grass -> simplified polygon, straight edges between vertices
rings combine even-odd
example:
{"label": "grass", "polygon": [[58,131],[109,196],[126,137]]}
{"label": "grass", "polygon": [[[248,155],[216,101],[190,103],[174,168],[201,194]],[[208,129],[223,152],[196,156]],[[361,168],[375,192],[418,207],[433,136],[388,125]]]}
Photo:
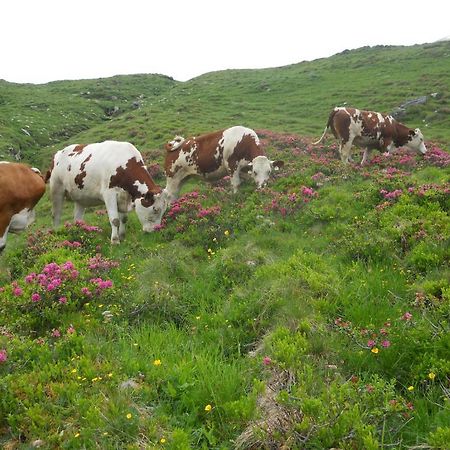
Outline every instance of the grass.
{"label": "grass", "polygon": [[[114,94],[125,106],[145,91],[144,103],[106,120],[98,114],[84,131],[69,137],[71,142],[85,142],[105,138],[134,139],[150,161],[162,162],[160,144],[174,133],[205,131],[234,123],[255,124],[269,157],[286,161],[267,189],[256,193],[250,181],[243,184],[238,194],[232,195],[228,184],[209,185],[193,179],[184,186],[181,212],[166,215],[163,230],[143,235],[135,214],[130,214],[126,240],[119,246],[110,246],[108,221],[104,211],[89,210],[85,220],[100,231],[78,224],[50,231],[50,203],[46,195],[37,206],[37,222],[23,235],[10,235],[0,265],[0,444],[5,448],[162,448],[174,449],[207,448],[445,448],[449,440],[449,245],[448,156],[436,146],[426,158],[400,151],[390,158],[378,154],[368,167],[342,166],[337,157],[334,143],[313,149],[310,142],[323,128],[329,107],[346,100],[384,110],[439,85],[443,94],[413,113],[418,121],[441,101],[446,101],[445,52],[445,45],[362,49],[326,59],[276,69],[216,72],[182,83],[156,76],[116,77],[104,80],[7,87],[27,91],[33,100],[44,95],[59,105],[65,95],[90,90],[104,109]],[[53,150],[69,141],[62,137],[40,149],[30,141],[29,161],[45,163]],[[444,122],[429,121],[429,136],[446,146],[450,140]],[[74,117],[86,110],[86,98],[76,94]],[[40,117],[47,129],[58,125],[54,116]],[[62,281],[47,288],[54,269]],[[65,205],[63,220],[71,220],[71,206]],[[18,96],[11,110],[23,115]],[[199,208],[211,208],[210,213],[200,219]],[[383,88],[373,88],[375,74]],[[352,89],[347,88],[351,72]],[[40,300],[30,300],[38,292]]]}

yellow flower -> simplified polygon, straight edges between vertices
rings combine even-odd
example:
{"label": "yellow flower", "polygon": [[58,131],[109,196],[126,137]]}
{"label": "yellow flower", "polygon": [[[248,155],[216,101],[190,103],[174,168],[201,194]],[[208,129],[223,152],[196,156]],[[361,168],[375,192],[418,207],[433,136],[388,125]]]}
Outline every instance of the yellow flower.
{"label": "yellow flower", "polygon": [[434,372],[430,372],[428,375],[428,378],[433,381],[435,379],[436,375]]}
{"label": "yellow flower", "polygon": [[78,438],[80,435],[80,433],[77,433],[73,436],[76,438]]}
{"label": "yellow flower", "polygon": [[112,371],[111,373],[108,373],[108,377],[110,377],[110,379],[113,375]]}
{"label": "yellow flower", "polygon": [[158,366],[162,365],[161,364],[161,360],[160,359],[156,359],[155,361],[154,359],[153,365]]}
{"label": "yellow flower", "polygon": [[224,233],[225,236],[229,236],[230,233],[229,230],[225,230]]}
{"label": "yellow flower", "polygon": [[131,419],[132,418],[132,414],[130,413],[129,412],[126,416],[127,419]]}
{"label": "yellow flower", "polygon": [[163,444],[167,441],[166,440],[165,438],[161,438],[160,441],[161,444]]}
{"label": "yellow flower", "polygon": [[407,389],[409,390],[407,391],[413,391],[414,390],[414,386],[410,385]]}
{"label": "yellow flower", "polygon": [[372,353],[377,354],[378,354],[379,350],[377,347],[373,347],[371,350]]}
{"label": "yellow flower", "polygon": [[77,371],[77,369],[75,368],[73,369],[72,369],[71,373],[76,373]]}
{"label": "yellow flower", "polygon": [[207,404],[204,409],[205,411],[210,412],[212,408],[213,407],[209,404]]}

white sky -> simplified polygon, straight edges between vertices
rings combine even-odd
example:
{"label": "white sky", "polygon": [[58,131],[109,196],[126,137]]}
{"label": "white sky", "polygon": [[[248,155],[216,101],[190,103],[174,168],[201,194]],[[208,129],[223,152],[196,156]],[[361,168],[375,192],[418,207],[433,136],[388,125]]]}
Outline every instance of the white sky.
{"label": "white sky", "polygon": [[0,78],[13,82],[42,83],[55,80],[95,78],[137,73],[159,73],[184,81],[207,72],[226,69],[276,67],[329,56],[341,51],[368,45],[408,45],[435,41],[450,35],[450,7],[446,0],[377,0],[373,1],[341,0],[208,0],[2,0],[0,8]]}

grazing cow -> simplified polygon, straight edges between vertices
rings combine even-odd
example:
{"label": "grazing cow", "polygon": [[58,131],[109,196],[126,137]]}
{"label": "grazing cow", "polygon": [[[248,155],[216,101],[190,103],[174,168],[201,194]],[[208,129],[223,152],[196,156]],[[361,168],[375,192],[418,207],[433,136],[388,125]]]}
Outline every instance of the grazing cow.
{"label": "grazing cow", "polygon": [[166,208],[166,197],[155,183],[147,171],[140,153],[132,144],[126,142],[106,141],[87,145],[71,145],[56,153],[54,157],[52,167],[47,174],[46,181],[50,182],[50,193],[52,201],[53,221],[55,227],[60,224],[63,200],[66,195],[75,202],[74,215],[74,220],[81,220],[84,213],[85,207],[105,204],[112,229],[111,243],[116,244],[125,237],[125,225],[128,211],[132,210],[132,201],[144,231],[148,232],[153,231],[154,225],[159,224],[163,213]]}
{"label": "grazing cow", "polygon": [[43,195],[45,191],[45,183],[38,169],[32,168],[20,163],[0,162],[0,252],[5,248],[7,235],[8,231],[17,232],[24,230],[30,224],[34,221],[35,216],[34,207]]}
{"label": "grazing cow", "polygon": [[352,145],[365,149],[361,164],[365,163],[372,149],[390,152],[394,149],[404,146],[417,151],[423,154],[427,152],[424,142],[423,136],[419,128],[411,129],[395,120],[392,116],[370,111],[362,111],[354,108],[336,107],[330,114],[327,125],[320,139],[312,145],[320,144],[330,128],[336,138],[340,140],[340,145],[339,152],[342,160],[345,164],[350,161],[350,154]]}
{"label": "grazing cow", "polygon": [[170,200],[176,199],[180,189],[182,181],[189,176],[198,175],[210,181],[219,179],[227,174],[231,176],[231,184],[235,194],[241,181],[240,172],[250,172],[258,187],[263,187],[267,182],[272,170],[283,166],[283,161],[270,161],[265,155],[260,146],[260,142],[256,133],[251,129],[240,126],[235,126],[230,128],[195,137],[185,138],[178,136],[166,144],[165,172],[167,179],[166,190]]}

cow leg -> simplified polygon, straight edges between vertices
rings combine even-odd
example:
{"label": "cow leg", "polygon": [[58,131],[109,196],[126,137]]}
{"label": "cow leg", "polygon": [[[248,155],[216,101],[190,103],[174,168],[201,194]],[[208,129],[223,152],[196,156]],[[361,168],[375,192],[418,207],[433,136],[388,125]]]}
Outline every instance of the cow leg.
{"label": "cow leg", "polygon": [[365,148],[364,150],[363,157],[361,161],[361,165],[364,165],[366,162],[370,154],[370,152],[368,148]]}
{"label": "cow leg", "polygon": [[341,144],[339,151],[340,152],[341,160],[344,163],[348,163],[350,159],[351,149],[352,144],[352,140],[350,140],[345,143]]}
{"label": "cow leg", "polygon": [[119,235],[120,221],[117,202],[117,198],[116,193],[112,192],[104,195],[104,200],[108,215],[112,230],[111,237],[111,244],[119,244],[120,242]]}
{"label": "cow leg", "polygon": [[119,226],[119,238],[122,242],[125,238],[126,224],[128,217],[126,213],[123,213],[119,212],[120,225]]}
{"label": "cow leg", "polygon": [[64,189],[58,189],[52,186],[50,190],[51,194],[53,223],[54,228],[58,227],[61,221],[62,209],[64,198]]}
{"label": "cow leg", "polygon": [[240,174],[240,169],[239,167],[233,172],[235,173],[232,173],[230,181],[231,181],[232,189],[235,194],[238,192],[238,188],[241,183]]}
{"label": "cow leg", "polygon": [[75,202],[74,209],[74,221],[80,221],[83,219],[85,210],[85,207],[80,204],[81,203]]}
{"label": "cow leg", "polygon": [[165,190],[167,192],[169,204],[176,200],[178,198],[180,189],[182,184],[183,176],[179,175],[180,172],[178,172],[172,177],[167,177],[166,185]]}

